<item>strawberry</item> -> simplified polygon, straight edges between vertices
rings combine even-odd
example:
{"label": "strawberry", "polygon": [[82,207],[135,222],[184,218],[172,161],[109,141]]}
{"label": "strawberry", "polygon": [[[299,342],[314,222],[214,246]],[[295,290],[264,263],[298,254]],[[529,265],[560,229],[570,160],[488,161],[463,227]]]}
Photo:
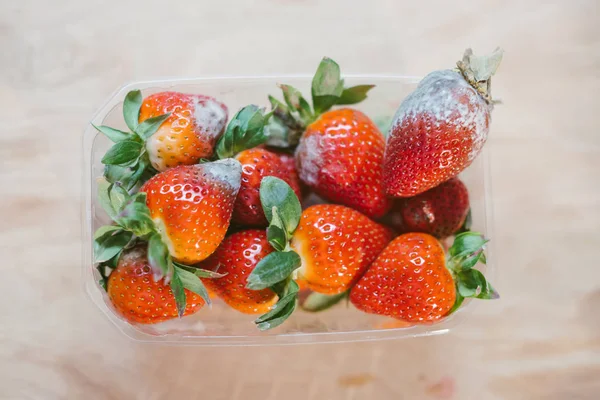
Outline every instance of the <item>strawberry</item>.
{"label": "strawberry", "polygon": [[147,199],[146,203],[151,217],[171,255],[177,261],[188,264],[198,263],[213,253],[222,241],[229,226],[235,200],[240,187],[241,164],[232,158],[218,161],[195,165],[174,167],[153,177],[142,186],[140,192],[146,193]]}
{"label": "strawberry", "polygon": [[490,80],[499,65],[503,52],[498,48],[490,57],[475,57],[469,49],[465,53],[463,60],[458,63],[458,70],[445,70],[432,72],[423,79],[415,90],[402,103],[395,116],[389,132],[383,167],[383,179],[386,192],[389,196],[400,197],[410,197],[426,191],[455,176],[468,167],[479,153],[487,139],[493,103],[490,92]]}
{"label": "strawberry", "polygon": [[[390,240],[391,235],[388,230],[357,211],[341,205],[317,205],[310,207],[303,212],[297,196],[292,188],[280,178],[264,177],[261,183],[260,196],[263,209],[269,223],[267,230],[267,240],[276,251],[269,254],[260,261],[248,276],[246,288],[254,290],[262,290],[269,287],[278,295],[279,300],[268,313],[262,316],[255,321],[260,329],[269,329],[282,323],[291,315],[295,308],[299,290],[299,284],[321,293],[330,294],[339,294],[349,289]],[[298,278],[298,284],[293,280],[294,275]],[[334,304],[335,302],[320,302]],[[322,306],[310,307],[316,309]]]}
{"label": "strawberry", "polygon": [[479,233],[465,232],[456,237],[453,245],[449,250],[449,257],[447,262],[441,244],[433,236],[423,233],[409,233],[401,235],[389,243],[350,292],[350,301],[359,309],[368,313],[390,316],[412,323],[430,323],[441,319],[457,309],[462,303],[465,297],[473,297],[483,299],[497,298],[498,294],[486,280],[481,272],[473,268],[479,261],[485,263],[484,245],[487,241]]}
{"label": "strawberry", "polygon": [[228,118],[228,111],[226,106],[212,97],[194,94],[187,94],[169,91],[153,94],[145,98],[142,103],[139,115],[139,122],[164,114],[171,114],[146,142],[146,147],[152,166],[160,172],[175,166],[196,164],[200,158],[208,158],[212,156],[218,139],[223,134]]}
{"label": "strawberry", "polygon": [[[130,323],[151,324],[160,322],[175,318],[179,315],[175,297],[170,287],[163,281],[154,281],[145,246],[137,246],[123,252],[119,259],[116,267],[109,276],[107,282],[107,291],[109,299],[117,313]],[[202,308],[205,302],[201,296],[187,289],[183,289],[187,300],[184,311],[181,315],[190,315]],[[199,281],[198,277],[194,278]]]}
{"label": "strawberry", "polygon": [[397,199],[389,216],[391,222],[396,230],[402,233],[413,232],[421,232],[428,233],[439,238],[444,238],[450,236],[458,231],[464,223],[469,211],[469,198],[466,186],[457,178],[453,178],[414,197]]}
{"label": "strawberry", "polygon": [[270,150],[277,154],[280,160],[288,171],[288,173],[293,174],[297,176],[296,162],[293,154],[287,153],[283,151],[274,150]]}
{"label": "strawberry", "polygon": [[300,179],[320,196],[332,202],[349,206],[370,217],[377,218],[385,214],[391,207],[391,202],[384,193],[382,181],[382,166],[385,144],[384,137],[374,123],[362,112],[348,108],[344,108],[326,112],[308,126],[300,141],[296,154]]}
{"label": "strawberry", "polygon": [[385,145],[385,138],[374,123],[362,112],[349,108],[328,111],[332,106],[354,104],[366,99],[366,93],[374,86],[362,85],[345,89],[338,64],[326,57],[321,63],[313,79],[312,86],[313,109],[298,90],[288,85],[281,85],[286,105],[270,97],[274,115],[268,127],[271,137],[270,144],[278,145],[282,142],[292,145],[298,144],[296,157],[300,179],[321,197],[332,202],[352,207],[370,217],[377,218],[385,214],[391,207],[391,202],[385,196],[382,181],[382,167]]}
{"label": "strawberry", "polygon": [[348,290],[365,271],[372,262],[391,240],[391,232],[387,229],[357,211],[347,207],[338,205],[322,204],[312,206],[303,211],[299,224],[292,237],[291,246],[300,256],[302,264],[298,271],[298,278],[304,281],[307,287],[316,292],[326,294],[337,294]]}
{"label": "strawberry", "polygon": [[215,145],[223,132],[227,121],[227,109],[223,104],[208,96],[187,94],[175,92],[163,92],[151,95],[143,100],[139,89],[127,93],[123,103],[123,116],[129,132],[119,130],[104,125],[95,127],[102,133],[115,143],[103,157],[102,162],[105,166],[105,177],[112,183],[118,182],[130,190],[137,187],[157,171],[164,171],[170,167],[195,164],[202,158],[212,157]]}
{"label": "strawberry", "polygon": [[278,299],[274,291],[269,288],[256,291],[245,288],[247,278],[259,261],[274,251],[268,241],[265,230],[246,230],[229,235],[211,256],[201,264],[204,269],[227,274],[226,276],[216,279],[208,279],[204,281],[207,288],[212,291],[234,309],[249,314],[262,314],[268,312]]}
{"label": "strawberry", "polygon": [[251,226],[266,226],[268,223],[261,206],[259,193],[261,180],[266,176],[274,176],[282,179],[292,187],[297,196],[301,196],[300,186],[297,174],[288,163],[278,154],[262,148],[253,148],[239,153],[234,157],[242,164],[242,177],[240,189],[235,204],[233,214],[233,221],[239,224]]}

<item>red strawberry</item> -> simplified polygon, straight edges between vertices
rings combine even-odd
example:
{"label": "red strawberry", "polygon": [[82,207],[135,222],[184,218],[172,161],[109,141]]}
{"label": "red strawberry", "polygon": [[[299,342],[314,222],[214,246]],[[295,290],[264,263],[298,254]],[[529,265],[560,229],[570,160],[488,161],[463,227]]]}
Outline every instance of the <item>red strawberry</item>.
{"label": "red strawberry", "polygon": [[483,247],[486,242],[480,234],[468,232],[456,236],[454,245],[449,249],[450,256],[447,263],[443,248],[436,238],[424,233],[407,233],[396,238],[385,248],[350,292],[350,300],[358,309],[370,313],[390,316],[412,323],[427,323],[436,321],[444,317],[459,307],[465,297],[475,297],[485,299],[497,298],[498,294],[485,279],[481,272],[472,268],[478,261],[485,262]]}
{"label": "red strawberry", "polygon": [[309,125],[301,139],[296,153],[299,175],[303,182],[324,199],[349,206],[372,218],[381,217],[390,209],[391,203],[385,195],[382,183],[382,166],[385,143],[384,137],[374,123],[360,111],[346,108],[323,113],[316,121]]}
{"label": "red strawberry", "polygon": [[268,312],[277,300],[277,295],[269,288],[256,291],[245,288],[247,278],[258,263],[260,261],[274,250],[268,242],[266,232],[262,230],[245,230],[228,236],[222,243],[215,253],[201,264],[204,269],[227,274],[221,278],[204,280],[205,285],[233,308],[246,314],[262,314]]}
{"label": "red strawberry", "polygon": [[389,216],[395,229],[401,233],[414,232],[422,232],[431,234],[439,238],[447,237],[457,232],[465,222],[469,209],[469,198],[466,186],[457,178],[453,178],[436,187],[413,197],[396,200]]}
{"label": "red strawberry", "polygon": [[215,146],[219,137],[223,134],[228,118],[228,111],[226,106],[213,98],[208,96],[175,92],[161,92],[149,96],[145,98],[140,109],[139,118],[140,123],[150,118],[169,113],[169,118],[165,120],[157,131],[146,141],[146,148],[153,167],[160,172],[178,165],[187,165],[196,164],[200,158],[209,158],[213,155]]}
{"label": "red strawberry", "polygon": [[297,177],[296,163],[295,158],[293,154],[289,154],[281,151],[271,150],[272,151],[278,155],[280,160],[285,166],[289,172],[295,174]]}
{"label": "red strawberry", "polygon": [[270,144],[280,146],[284,143],[293,148],[299,141],[296,156],[299,176],[302,181],[322,198],[354,208],[370,217],[381,217],[391,208],[391,202],[385,196],[382,183],[382,166],[385,143],[384,137],[374,123],[365,115],[359,111],[348,108],[329,111],[334,105],[347,105],[357,103],[365,99],[368,92],[374,85],[360,85],[345,89],[339,66],[332,60],[323,58],[312,81],[312,108],[298,90],[288,85],[281,85],[286,105],[270,97],[273,110],[273,117],[267,126],[270,136]]}
{"label": "red strawberry", "polygon": [[298,271],[298,279],[304,281],[307,287],[317,292],[327,294],[336,294],[346,291],[356,282],[391,239],[391,232],[357,211],[341,205],[323,205],[312,206],[303,211],[300,222],[292,237],[291,246],[301,257],[302,264]]}
{"label": "red strawberry", "polygon": [[480,152],[487,138],[493,101],[491,100],[489,82],[500,62],[502,53],[499,49],[489,57],[475,57],[470,50],[466,51],[463,61],[458,63],[459,71],[447,70],[432,72],[421,81],[415,91],[403,101],[395,116],[389,133],[384,162],[384,186],[388,195],[398,197],[409,197],[426,191],[455,176],[468,167]]}
{"label": "red strawberry", "polygon": [[146,193],[147,197],[146,203],[150,211],[150,216],[174,259],[185,264],[192,264],[202,261],[215,251],[223,239],[229,226],[234,204],[240,185],[241,167],[238,161],[231,159],[195,165],[175,167],[156,175],[143,185],[140,191]]}
{"label": "red strawberry", "polygon": [[[108,278],[106,287],[110,301],[118,314],[131,323],[152,324],[179,317],[175,297],[170,287],[163,280],[155,281],[148,260],[145,246],[137,246],[123,252],[118,261],[117,265]],[[198,311],[205,303],[201,296],[184,288],[186,301],[184,315],[189,315]]]}
{"label": "red strawberry", "polygon": [[299,180],[295,172],[281,157],[281,155],[262,148],[253,148],[253,149],[242,151],[234,157],[242,164],[242,174],[241,185],[234,208],[233,215],[233,221],[239,224],[251,226],[266,226],[268,223],[261,206],[259,191],[262,178],[266,176],[274,176],[280,178],[289,184],[293,189],[297,196],[301,196]]}
{"label": "red strawberry", "polygon": [[168,168],[180,165],[190,165],[198,163],[201,158],[207,158],[213,155],[217,141],[223,132],[227,121],[227,108],[221,103],[211,97],[173,92],[165,92],[154,94],[143,100],[140,90],[132,90],[126,96],[123,103],[123,117],[130,132],[123,131],[102,125],[96,128],[115,143],[102,158],[102,162],[105,166],[105,178],[112,183],[117,182],[129,191],[137,187],[157,171],[164,171]]}

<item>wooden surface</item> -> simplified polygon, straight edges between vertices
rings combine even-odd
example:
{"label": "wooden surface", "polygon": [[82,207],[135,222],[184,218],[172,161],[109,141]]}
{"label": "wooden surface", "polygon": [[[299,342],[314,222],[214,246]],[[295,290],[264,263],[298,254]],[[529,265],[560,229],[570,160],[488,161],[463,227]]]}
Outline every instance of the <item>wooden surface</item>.
{"label": "wooden surface", "polygon": [[[125,2],[57,0],[51,2],[0,0],[0,242],[2,257],[0,347],[0,398],[5,399],[371,399],[597,399],[600,391],[600,123],[600,30],[597,0],[556,2],[515,0],[454,2],[273,0],[236,2],[187,0]],[[156,77],[311,72],[323,54],[337,59],[347,72],[420,74],[451,65],[466,46],[488,52],[498,44],[507,51],[493,90],[505,103],[495,110],[491,141],[497,275],[496,284],[503,299],[478,306],[469,321],[445,336],[386,342],[262,348],[218,348],[164,347],[134,343],[121,335],[85,296],[80,277],[80,181],[81,133],[91,115],[117,87],[129,81]]]}

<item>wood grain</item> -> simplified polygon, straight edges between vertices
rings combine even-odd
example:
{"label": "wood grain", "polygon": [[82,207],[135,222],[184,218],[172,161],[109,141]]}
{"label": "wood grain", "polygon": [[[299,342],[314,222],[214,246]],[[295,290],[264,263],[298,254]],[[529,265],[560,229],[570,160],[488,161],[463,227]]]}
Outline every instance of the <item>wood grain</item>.
{"label": "wood grain", "polygon": [[[490,1],[438,2],[280,0],[220,2],[182,0],[171,3],[152,0],[124,2],[57,0],[52,2],[0,0],[0,246],[3,258],[0,311],[0,397],[4,399],[159,399],[177,398],[256,399],[595,399],[600,389],[600,274],[598,259],[600,244],[600,100],[600,30],[597,1]],[[90,116],[116,88],[128,81],[169,76],[311,72],[318,59],[325,54],[339,61],[347,72],[423,74],[432,69],[447,67],[468,45],[479,51],[490,51],[498,44],[507,50],[493,92],[505,102],[494,112],[493,135],[488,144],[492,157],[495,227],[496,285],[503,296],[501,301],[479,305],[470,321],[444,336],[397,341],[274,348],[219,348],[163,347],[131,342],[120,334],[85,297],[80,278],[80,231],[81,133]]]}

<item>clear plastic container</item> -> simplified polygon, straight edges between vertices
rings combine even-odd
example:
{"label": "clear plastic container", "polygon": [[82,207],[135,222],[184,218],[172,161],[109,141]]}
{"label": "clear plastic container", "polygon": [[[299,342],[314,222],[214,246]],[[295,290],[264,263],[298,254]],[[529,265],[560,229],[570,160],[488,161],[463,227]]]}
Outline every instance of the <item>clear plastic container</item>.
{"label": "clear plastic container", "polygon": [[[83,137],[84,165],[83,196],[85,200],[83,214],[83,278],[86,291],[91,299],[124,334],[137,341],[202,345],[266,345],[379,340],[442,334],[466,318],[475,304],[466,301],[458,311],[441,322],[432,325],[406,326],[392,318],[367,314],[354,309],[352,305],[342,302],[330,309],[317,313],[309,313],[299,309],[281,326],[266,332],[260,332],[252,321],[257,317],[236,312],[217,298],[211,307],[205,307],[194,315],[154,325],[131,325],[120,318],[112,309],[105,291],[98,284],[99,277],[93,263],[93,232],[110,220],[96,200],[96,179],[102,176],[103,168],[100,160],[112,143],[88,124]],[[280,97],[276,83],[288,83],[298,88],[304,93],[310,93],[311,75],[283,76],[226,77],[162,80],[131,83],[117,90],[100,109],[90,122],[96,125],[103,124],[126,130],[122,115],[122,101],[127,92],[134,89],[141,89],[144,96],[161,91],[170,90],[214,96],[227,105],[232,116],[240,107],[250,104],[268,107],[267,93]],[[420,78],[399,76],[345,75],[345,85],[376,84],[366,101],[355,106],[376,121],[390,120],[402,101],[415,87]],[[493,239],[491,231],[492,215],[488,156],[485,150],[460,176],[469,189],[474,229]],[[493,281],[493,250],[489,245],[486,251],[488,263],[484,273]]]}

